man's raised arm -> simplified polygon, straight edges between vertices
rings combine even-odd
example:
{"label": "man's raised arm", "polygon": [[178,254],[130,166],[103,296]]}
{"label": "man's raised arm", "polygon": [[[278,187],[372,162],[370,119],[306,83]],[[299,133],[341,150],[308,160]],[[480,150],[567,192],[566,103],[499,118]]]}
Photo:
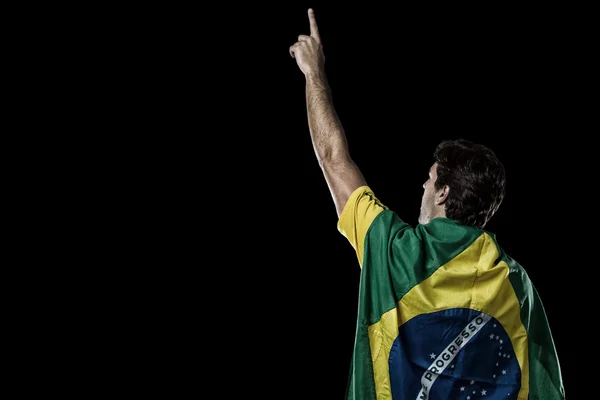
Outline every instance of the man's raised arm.
{"label": "man's raised arm", "polygon": [[310,25],[310,36],[300,35],[297,42],[289,48],[291,56],[295,58],[300,69],[304,73],[306,80],[306,98],[308,121],[309,128],[314,149],[319,163],[333,198],[338,216],[339,217],[348,199],[355,189],[367,184],[359,169],[350,157],[345,134],[343,128],[333,105],[331,93],[327,80],[324,66],[325,58],[313,10],[309,8],[308,13]]}

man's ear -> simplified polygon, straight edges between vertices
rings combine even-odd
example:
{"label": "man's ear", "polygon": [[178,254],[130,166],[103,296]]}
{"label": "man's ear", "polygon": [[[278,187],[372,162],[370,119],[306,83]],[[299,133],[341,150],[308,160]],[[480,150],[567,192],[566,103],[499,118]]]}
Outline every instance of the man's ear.
{"label": "man's ear", "polygon": [[447,199],[450,189],[448,185],[444,185],[444,187],[436,193],[436,203],[437,205],[441,205],[445,203]]}

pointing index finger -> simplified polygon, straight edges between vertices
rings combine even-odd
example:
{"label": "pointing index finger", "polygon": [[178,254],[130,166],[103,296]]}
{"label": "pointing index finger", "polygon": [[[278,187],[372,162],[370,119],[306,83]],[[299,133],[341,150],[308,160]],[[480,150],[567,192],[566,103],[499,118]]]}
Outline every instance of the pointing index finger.
{"label": "pointing index finger", "polygon": [[311,36],[315,38],[316,39],[320,40],[319,32],[314,13],[314,11],[312,8],[308,8],[308,13],[310,25]]}

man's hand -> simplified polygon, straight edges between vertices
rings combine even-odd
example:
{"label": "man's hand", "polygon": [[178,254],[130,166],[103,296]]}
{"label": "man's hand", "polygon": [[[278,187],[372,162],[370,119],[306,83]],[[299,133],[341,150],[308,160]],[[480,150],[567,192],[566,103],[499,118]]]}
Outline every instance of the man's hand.
{"label": "man's hand", "polygon": [[324,66],[325,58],[313,9],[308,9],[308,14],[310,25],[310,36],[304,35],[299,35],[298,40],[294,45],[290,46],[289,51],[291,56],[296,59],[298,66],[305,76],[312,72],[320,73],[324,73]]}

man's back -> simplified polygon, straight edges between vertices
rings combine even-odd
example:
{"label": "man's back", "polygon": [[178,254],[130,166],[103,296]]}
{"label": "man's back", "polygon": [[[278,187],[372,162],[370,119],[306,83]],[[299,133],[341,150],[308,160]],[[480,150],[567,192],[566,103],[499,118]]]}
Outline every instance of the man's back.
{"label": "man's back", "polygon": [[358,320],[355,346],[347,398],[356,399],[473,399],[481,397],[488,399],[564,399],[558,360],[542,304],[525,271],[498,247],[494,235],[476,228],[460,225],[447,218],[437,218],[424,225],[412,228],[378,201],[368,186],[362,186],[351,195],[340,217],[338,228],[349,240],[356,250],[361,268]]}

